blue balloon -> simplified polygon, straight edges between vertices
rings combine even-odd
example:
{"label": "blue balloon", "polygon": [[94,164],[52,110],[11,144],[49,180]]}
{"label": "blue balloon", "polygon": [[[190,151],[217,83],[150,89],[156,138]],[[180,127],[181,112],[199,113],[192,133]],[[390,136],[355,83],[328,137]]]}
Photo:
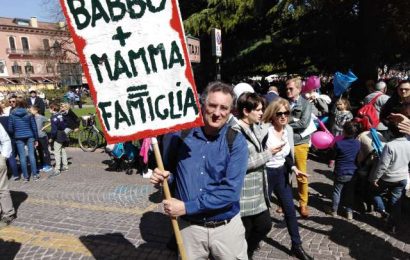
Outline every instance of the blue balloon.
{"label": "blue balloon", "polygon": [[343,74],[339,72],[336,72],[334,76],[333,82],[334,88],[334,95],[337,97],[341,96],[351,85],[352,83],[358,79],[353,73],[350,69],[349,72],[347,74]]}

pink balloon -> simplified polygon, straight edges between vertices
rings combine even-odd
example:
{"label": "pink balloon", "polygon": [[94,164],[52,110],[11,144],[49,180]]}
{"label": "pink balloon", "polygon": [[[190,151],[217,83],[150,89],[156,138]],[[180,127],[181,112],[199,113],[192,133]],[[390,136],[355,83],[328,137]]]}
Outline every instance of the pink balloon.
{"label": "pink balloon", "polygon": [[302,93],[304,93],[317,89],[321,87],[320,80],[321,79],[317,76],[311,76],[307,78],[305,84],[302,89]]}
{"label": "pink balloon", "polygon": [[314,133],[313,134],[311,138],[312,145],[316,147],[318,149],[326,149],[331,147],[333,143],[334,138],[332,134],[322,131],[318,131]]}

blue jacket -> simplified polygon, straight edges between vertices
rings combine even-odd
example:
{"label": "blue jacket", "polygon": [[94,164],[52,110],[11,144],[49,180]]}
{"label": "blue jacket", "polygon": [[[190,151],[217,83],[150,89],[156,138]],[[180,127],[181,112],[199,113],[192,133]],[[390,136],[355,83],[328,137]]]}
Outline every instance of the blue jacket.
{"label": "blue jacket", "polygon": [[357,168],[356,163],[356,158],[359,152],[360,148],[360,143],[358,140],[351,138],[346,138],[335,143],[335,149],[336,153],[335,164],[335,172],[337,176],[348,175],[353,175]]}
{"label": "blue jacket", "polygon": [[60,113],[54,113],[51,117],[50,122],[51,120],[51,130],[50,134],[52,139],[59,143],[63,143],[67,141],[67,136],[64,131],[65,127],[66,129],[66,124],[64,120],[63,115]]}
{"label": "blue jacket", "polygon": [[38,139],[38,133],[36,124],[34,116],[28,112],[26,108],[16,108],[10,113],[8,125],[8,132],[13,133],[12,136],[15,139],[22,139],[33,138]]}

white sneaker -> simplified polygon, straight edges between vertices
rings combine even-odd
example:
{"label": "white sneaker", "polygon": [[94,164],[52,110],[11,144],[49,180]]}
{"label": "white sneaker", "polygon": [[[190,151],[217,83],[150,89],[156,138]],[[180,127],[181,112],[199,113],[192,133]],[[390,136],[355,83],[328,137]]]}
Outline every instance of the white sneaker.
{"label": "white sneaker", "polygon": [[143,178],[151,178],[152,174],[152,170],[151,169],[147,169],[149,170],[145,173],[143,173]]}

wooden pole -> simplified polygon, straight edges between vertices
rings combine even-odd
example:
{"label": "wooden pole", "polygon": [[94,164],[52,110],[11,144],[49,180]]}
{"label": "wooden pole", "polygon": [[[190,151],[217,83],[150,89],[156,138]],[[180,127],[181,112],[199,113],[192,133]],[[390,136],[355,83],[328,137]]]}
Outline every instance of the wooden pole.
{"label": "wooden pole", "polygon": [[[182,260],[187,260],[187,258],[184,246],[183,247],[183,242],[178,223],[176,217],[171,217],[171,221],[172,223],[173,229],[178,247],[179,253]],[[164,167],[157,140],[154,136],[154,138],[152,138],[152,143],[157,164],[157,167],[162,171],[164,171]],[[164,195],[167,200],[171,199],[171,195],[168,183],[166,178],[163,183],[163,187]]]}

